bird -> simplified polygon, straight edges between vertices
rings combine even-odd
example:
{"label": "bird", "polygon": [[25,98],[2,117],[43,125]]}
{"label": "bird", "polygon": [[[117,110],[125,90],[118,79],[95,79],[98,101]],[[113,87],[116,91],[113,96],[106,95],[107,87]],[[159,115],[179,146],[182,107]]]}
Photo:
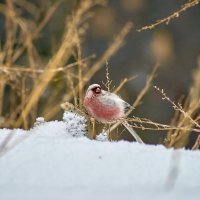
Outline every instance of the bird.
{"label": "bird", "polygon": [[[103,90],[99,84],[93,84],[89,86],[87,90],[83,101],[83,105],[88,114],[99,122],[108,124],[116,122],[116,120],[125,119],[126,115],[126,112],[131,106],[117,95],[108,91],[104,90]],[[138,143],[143,143],[143,141],[142,140],[126,120],[122,120],[122,123],[132,135]]]}

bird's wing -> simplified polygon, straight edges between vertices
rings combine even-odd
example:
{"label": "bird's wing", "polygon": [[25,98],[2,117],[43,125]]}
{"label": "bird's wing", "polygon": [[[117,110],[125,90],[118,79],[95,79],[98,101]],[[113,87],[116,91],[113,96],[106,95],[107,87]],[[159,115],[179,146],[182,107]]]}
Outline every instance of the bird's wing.
{"label": "bird's wing", "polygon": [[127,112],[131,107],[132,106],[128,103],[122,100],[124,102],[122,102],[124,106],[125,112]]}
{"label": "bird's wing", "polygon": [[126,113],[131,107],[131,105],[119,97],[118,95],[111,93],[111,97],[116,99],[118,102],[122,103],[123,106]]}
{"label": "bird's wing", "polygon": [[125,112],[129,110],[131,107],[132,106],[123,100],[117,95],[116,94],[105,91],[102,94],[101,99],[104,104],[110,106],[114,106],[119,103],[122,105],[123,105],[123,106],[125,110]]}
{"label": "bird's wing", "polygon": [[115,106],[117,103],[115,95],[114,97],[112,93],[106,93],[106,94],[101,96],[101,101],[104,105],[109,106]]}

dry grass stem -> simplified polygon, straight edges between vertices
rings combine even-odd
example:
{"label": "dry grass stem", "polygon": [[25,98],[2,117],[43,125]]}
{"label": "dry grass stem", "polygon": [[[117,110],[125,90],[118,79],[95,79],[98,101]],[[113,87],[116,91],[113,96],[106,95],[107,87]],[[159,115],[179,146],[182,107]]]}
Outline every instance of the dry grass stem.
{"label": "dry grass stem", "polygon": [[187,118],[195,125],[199,128],[200,128],[200,125],[193,119],[192,118],[189,114],[190,113],[183,110],[183,106],[180,104],[178,102],[177,106],[176,103],[169,98],[164,91],[165,90],[158,88],[160,87],[154,86],[155,89],[161,93],[163,97],[162,100],[166,100],[171,104],[175,111],[178,111],[182,113],[185,118]]}
{"label": "dry grass stem", "polygon": [[[136,107],[141,103],[141,101],[152,85],[156,72],[158,69],[160,65],[158,62],[153,69],[151,73],[148,78],[144,87],[139,94],[136,99],[133,103],[130,109],[127,111],[126,116],[127,117],[135,108]],[[111,126],[110,131],[112,131],[116,129],[121,123],[120,121]]]}
{"label": "dry grass stem", "polygon": [[194,7],[195,6],[200,3],[200,0],[188,0],[188,2],[182,5],[181,8],[169,16],[165,18],[161,19],[150,25],[142,27],[142,28],[136,30],[139,32],[147,30],[150,30],[154,28],[159,25],[164,24],[164,23],[168,25],[170,22],[172,20],[179,17],[180,15],[181,14],[190,8]]}
{"label": "dry grass stem", "polygon": [[[120,32],[115,38],[111,45],[108,48],[101,57],[101,58],[94,63],[86,73],[84,73],[81,88],[80,88],[78,84],[74,87],[74,89],[76,92],[77,95],[79,89],[84,90],[84,87],[90,80],[99,69],[103,66],[104,66],[104,63],[112,57],[120,48],[123,45],[125,38],[131,29],[132,27],[132,23],[129,22],[125,24],[125,25]],[[45,119],[52,119],[50,118],[56,114],[54,113],[58,113],[60,109],[58,105],[57,107],[54,108],[53,113],[51,110],[46,114]],[[65,96],[64,101],[69,101],[73,98],[74,94],[72,91],[69,91],[66,97]],[[63,101],[63,99],[62,99],[60,103]]]}
{"label": "dry grass stem", "polygon": [[123,88],[125,84],[131,81],[137,77],[138,76],[133,76],[129,78],[124,78],[116,88],[115,87],[114,93],[117,93],[115,94],[119,93],[119,91]]}
{"label": "dry grass stem", "polygon": [[[172,126],[181,127],[187,127],[187,129],[178,130],[170,130],[167,137],[165,141],[165,145],[168,147],[180,148],[184,147],[188,144],[190,135],[192,131],[195,132],[199,132],[200,125],[199,124],[199,120],[200,114],[199,116],[200,106],[200,78],[199,80],[200,74],[200,62],[198,59],[198,64],[199,64],[198,68],[194,70],[193,77],[193,83],[191,87],[187,98],[183,106],[179,103],[177,105],[167,97],[163,90],[157,89],[163,95],[163,99],[167,99],[168,103],[169,101],[175,110],[175,114],[174,118],[172,122]],[[198,137],[197,139],[197,145],[198,143]]]}
{"label": "dry grass stem", "polygon": [[25,107],[16,123],[16,127],[22,126],[21,125],[24,120],[22,119],[27,117],[31,111],[32,108],[37,104],[39,99],[46,88],[54,76],[54,74],[50,71],[64,66],[67,61],[68,61],[77,42],[77,33],[76,31],[81,21],[81,19],[85,12],[87,12],[91,7],[95,5],[93,1],[89,0],[88,0],[86,1],[81,2],[78,8],[74,13],[72,17],[67,21],[64,34],[60,46],[57,51],[49,61],[46,67],[45,68],[44,72],[39,78],[39,80],[35,88],[30,95],[28,99],[28,102]]}
{"label": "dry grass stem", "polygon": [[[9,73],[14,73],[15,75],[20,76],[23,74],[25,74],[29,76],[32,76],[34,74],[41,74],[45,72],[45,70],[43,68],[39,69],[32,68],[30,67],[26,67],[15,65],[12,66],[12,68],[9,68],[8,66],[0,64],[0,70],[3,74],[4,73],[9,76],[11,74]],[[65,66],[57,68],[58,69],[49,69],[48,71],[52,73],[56,73],[65,71],[71,69],[73,67],[80,65],[82,63],[95,58],[95,57],[94,53],[93,55],[89,56],[78,61],[73,63],[71,63]]]}
{"label": "dry grass stem", "polygon": [[102,82],[105,87],[106,87],[108,92],[111,92],[111,89],[112,81],[109,76],[110,75],[109,72],[108,61],[106,61],[106,83]]}
{"label": "dry grass stem", "polygon": [[100,59],[89,69],[88,73],[85,74],[87,81],[84,81],[84,85],[88,82],[99,69],[103,66],[105,62],[111,58],[122,46],[124,43],[125,38],[130,31],[133,25],[131,22],[127,22],[124,26],[120,32],[115,38],[113,42],[109,47],[104,53]]}
{"label": "dry grass stem", "polygon": [[196,140],[195,144],[193,145],[192,150],[196,150],[200,148],[200,135],[199,135]]}
{"label": "dry grass stem", "polygon": [[[37,38],[39,34],[46,25],[50,20],[57,9],[61,3],[63,1],[58,1],[52,5],[48,10],[48,11],[43,19],[40,23],[36,28],[34,32],[32,33],[33,32],[28,32],[27,34],[27,38],[30,38],[28,39],[32,41],[31,42],[36,38]],[[22,55],[25,50],[27,46],[27,44],[25,43],[23,43],[22,47],[17,50],[13,56],[13,60],[16,61],[18,60],[21,55]],[[19,22],[19,24],[21,23],[23,22]]]}
{"label": "dry grass stem", "polygon": [[[147,130],[164,131],[174,130],[183,131],[194,131],[198,133],[200,133],[200,129],[196,128],[191,128],[191,126],[182,126],[182,127],[170,125],[163,124],[151,121],[151,120],[143,118],[133,117],[134,118],[129,118],[123,119],[127,121],[131,124],[131,126],[138,129]],[[120,121],[121,122],[124,120]]]}
{"label": "dry grass stem", "polygon": [[[89,26],[88,20],[92,15],[92,8],[96,8],[97,5],[105,5],[107,0],[91,0],[77,1],[70,4],[72,12],[64,17],[63,25],[63,29],[52,40],[48,42],[49,48],[43,55],[40,43],[41,37],[52,24],[50,24],[60,5],[66,3],[62,0],[55,1],[45,7],[32,1],[22,0],[7,0],[0,4],[0,12],[3,16],[3,40],[1,41],[0,52],[0,127],[14,128],[17,127],[28,129],[33,126],[37,116],[41,116],[48,120],[60,117],[60,106],[61,102],[67,102],[61,105],[64,110],[73,111],[85,116],[88,120],[89,138],[95,139],[99,128],[102,128],[95,120],[90,118],[84,113],[83,102],[86,87],[100,69],[106,65],[106,80],[104,84],[109,92],[119,93],[126,83],[134,79],[136,76],[129,78],[124,78],[117,86],[112,88],[112,81],[110,77],[108,62],[124,44],[126,37],[133,27],[133,22],[127,22],[113,39],[112,43],[107,47],[100,57],[94,60],[96,55],[84,56],[83,42]],[[175,115],[170,125],[154,122],[145,118],[129,117],[135,108],[141,104],[143,98],[152,86],[155,77],[160,64],[156,64],[146,82],[145,86],[140,92],[127,113],[125,119],[117,120],[107,131],[109,140],[116,139],[113,131],[120,125],[125,122],[129,122],[131,128],[145,130],[164,131],[168,132],[165,144],[168,147],[174,147],[176,148],[185,147],[188,143],[191,132],[197,133],[192,149],[200,149],[200,117],[199,113],[200,109],[200,58],[199,61],[199,67],[194,71],[193,78],[193,83],[188,93],[188,97],[177,104],[168,97],[162,89],[155,87],[163,96],[163,100],[167,100],[175,110]],[[167,24],[181,15],[185,11],[199,4],[200,0],[188,0],[181,7],[181,8],[167,17],[157,21],[149,26],[145,26],[137,30],[139,32],[152,29],[162,24]],[[0,145],[0,155],[4,154],[11,148],[20,143],[23,139],[15,142],[11,141],[14,131],[12,131]],[[50,26],[46,27],[49,22]]]}

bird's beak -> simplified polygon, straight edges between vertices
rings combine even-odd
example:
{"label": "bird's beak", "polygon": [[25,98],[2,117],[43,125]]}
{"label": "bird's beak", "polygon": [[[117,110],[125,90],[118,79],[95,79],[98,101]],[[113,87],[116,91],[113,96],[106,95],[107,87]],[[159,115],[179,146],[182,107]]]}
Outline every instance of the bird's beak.
{"label": "bird's beak", "polygon": [[96,88],[95,92],[97,93],[101,93],[101,88]]}

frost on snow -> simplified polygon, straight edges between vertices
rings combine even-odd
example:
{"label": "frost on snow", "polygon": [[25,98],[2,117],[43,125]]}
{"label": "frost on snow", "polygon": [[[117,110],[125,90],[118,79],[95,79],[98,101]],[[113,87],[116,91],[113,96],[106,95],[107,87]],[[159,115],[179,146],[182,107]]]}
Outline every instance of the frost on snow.
{"label": "frost on snow", "polygon": [[65,111],[63,117],[63,121],[65,122],[66,126],[67,133],[73,136],[74,137],[79,137],[84,136],[86,135],[87,121],[84,116],[81,116],[80,114],[68,111]]}
{"label": "frost on snow", "polygon": [[43,117],[40,117],[36,118],[36,120],[34,124],[34,128],[36,126],[38,126],[44,123],[45,121]]}
{"label": "frost on snow", "polygon": [[108,138],[108,136],[106,132],[104,132],[100,133],[100,134],[96,136],[96,140],[99,141],[104,142],[105,141],[109,141]]}

